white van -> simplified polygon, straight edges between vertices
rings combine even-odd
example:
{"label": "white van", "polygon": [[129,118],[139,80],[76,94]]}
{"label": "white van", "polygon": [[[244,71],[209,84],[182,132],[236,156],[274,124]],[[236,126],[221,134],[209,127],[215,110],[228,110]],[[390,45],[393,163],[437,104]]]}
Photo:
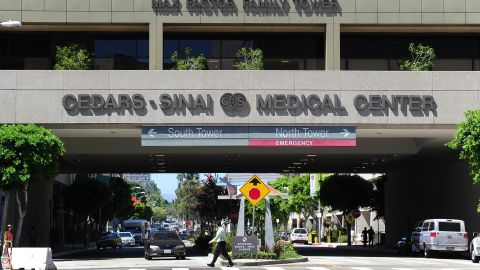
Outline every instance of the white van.
{"label": "white van", "polygon": [[420,250],[423,250],[425,257],[431,257],[433,252],[439,251],[446,252],[468,252],[468,234],[465,230],[465,224],[463,220],[449,219],[429,219],[424,221],[420,232],[419,241],[419,246]]}

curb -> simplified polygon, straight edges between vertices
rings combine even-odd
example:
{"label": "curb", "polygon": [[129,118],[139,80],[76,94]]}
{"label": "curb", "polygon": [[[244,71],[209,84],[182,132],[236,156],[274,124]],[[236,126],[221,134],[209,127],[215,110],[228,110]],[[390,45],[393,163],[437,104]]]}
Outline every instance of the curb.
{"label": "curb", "polygon": [[52,255],[53,258],[56,258],[62,256],[70,255],[87,251],[95,250],[97,248],[94,246],[92,247],[90,247],[78,249],[65,251],[54,253]]}
{"label": "curb", "polygon": [[[289,259],[269,260],[260,261],[242,262],[236,262],[234,261],[235,266],[260,266],[267,265],[286,264],[303,262],[307,262],[309,258],[305,257],[301,257],[303,258]],[[227,266],[228,262],[222,259],[221,263],[223,266]]]}

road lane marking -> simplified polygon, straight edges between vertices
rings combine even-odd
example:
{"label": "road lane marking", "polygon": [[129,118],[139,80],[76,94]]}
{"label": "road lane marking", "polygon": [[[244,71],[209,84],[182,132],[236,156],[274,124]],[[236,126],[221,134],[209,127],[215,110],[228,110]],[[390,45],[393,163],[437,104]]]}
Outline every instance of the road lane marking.
{"label": "road lane marking", "polygon": [[189,270],[189,268],[172,268],[172,270]]}
{"label": "road lane marking", "polygon": [[374,270],[372,268],[364,267],[350,267],[350,269],[357,270]]}
{"label": "road lane marking", "polygon": [[267,270],[286,270],[284,268],[278,267],[263,267]]}
{"label": "road lane marking", "polygon": [[329,270],[329,269],[322,267],[307,267],[308,269],[313,270]]}
{"label": "road lane marking", "polygon": [[241,270],[238,268],[230,267],[226,268],[228,267],[221,267],[222,270]]}

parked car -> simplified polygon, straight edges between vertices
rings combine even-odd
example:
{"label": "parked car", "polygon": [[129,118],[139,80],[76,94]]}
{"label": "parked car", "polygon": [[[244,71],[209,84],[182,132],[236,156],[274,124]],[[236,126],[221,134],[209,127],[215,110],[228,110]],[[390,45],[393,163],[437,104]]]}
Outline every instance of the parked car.
{"label": "parked car", "polygon": [[114,249],[118,248],[116,247],[122,248],[122,241],[118,234],[115,232],[105,232],[100,234],[96,243],[97,250],[101,248],[106,249],[106,247],[110,247]]}
{"label": "parked car", "polygon": [[471,259],[473,263],[479,263],[480,259],[480,235],[478,232],[474,232],[473,235],[474,238],[472,240],[470,244],[470,251]]}
{"label": "parked car", "polygon": [[305,228],[296,228],[292,230],[290,237],[290,242],[293,243],[301,243],[308,244],[308,236],[307,229]]}
{"label": "parked car", "polygon": [[144,252],[146,260],[150,260],[154,257],[166,256],[167,257],[176,257],[176,259],[185,259],[186,253],[186,249],[185,245],[179,237],[176,232],[168,231],[159,231],[151,233],[145,243]]}
{"label": "parked car", "polygon": [[122,245],[125,246],[135,246],[135,239],[133,235],[129,232],[119,232],[118,234],[122,241]]}
{"label": "parked car", "polygon": [[469,236],[465,229],[464,221],[453,219],[430,219],[424,221],[420,232],[419,241],[419,247],[424,253],[424,257],[431,257],[434,252],[467,252],[469,249],[468,240]]}

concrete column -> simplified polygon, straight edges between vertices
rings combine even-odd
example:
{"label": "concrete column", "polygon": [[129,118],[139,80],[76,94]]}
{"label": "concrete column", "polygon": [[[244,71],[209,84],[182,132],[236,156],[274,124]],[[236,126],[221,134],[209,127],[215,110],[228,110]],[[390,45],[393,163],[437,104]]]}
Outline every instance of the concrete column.
{"label": "concrete column", "polygon": [[149,70],[162,70],[163,68],[163,22],[150,22],[149,27]]}
{"label": "concrete column", "polygon": [[340,24],[336,23],[329,23],[326,25],[325,38],[325,70],[340,70]]}
{"label": "concrete column", "polygon": [[241,199],[238,217],[238,221],[237,228],[236,236],[245,236],[245,199],[243,196]]}
{"label": "concrete column", "polygon": [[274,239],[271,210],[270,205],[270,198],[267,196],[265,199],[265,244],[266,248],[270,251],[273,251],[274,243],[275,245]]}

